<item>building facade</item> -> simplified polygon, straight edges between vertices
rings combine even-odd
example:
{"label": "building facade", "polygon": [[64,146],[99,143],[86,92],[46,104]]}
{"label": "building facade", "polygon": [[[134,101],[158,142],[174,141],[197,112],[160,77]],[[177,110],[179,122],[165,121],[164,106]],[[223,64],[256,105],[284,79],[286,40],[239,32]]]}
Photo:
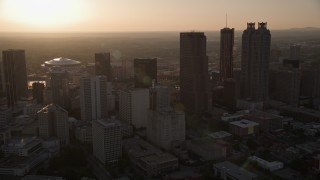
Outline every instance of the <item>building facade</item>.
{"label": "building facade", "polygon": [[3,69],[4,81],[6,93],[7,103],[8,107],[16,107],[17,105],[17,101],[23,97],[27,97],[27,77],[26,66],[25,51],[23,50],[13,50],[9,49],[11,50],[6,50],[2,52],[3,64]]}
{"label": "building facade", "polygon": [[271,35],[269,29],[267,29],[267,23],[258,23],[258,29],[255,29],[255,23],[247,23],[247,29],[243,31],[242,38],[242,45],[241,68],[241,83],[242,87],[241,90],[242,98],[248,98],[252,100],[257,101],[265,102],[268,100],[269,66],[270,53]]}
{"label": "building facade", "polygon": [[95,74],[98,76],[105,76],[107,77],[107,81],[112,81],[111,61],[110,53],[102,52],[100,53],[95,53]]}
{"label": "building facade", "polygon": [[92,126],[93,149],[93,155],[102,163],[106,165],[107,164],[112,164],[116,163],[120,160],[122,153],[122,132],[120,123],[116,120],[96,120],[98,121],[93,121]]}
{"label": "building facade", "polygon": [[134,82],[135,88],[147,88],[151,87],[153,83],[156,84],[157,82],[157,58],[138,58],[134,59]]}
{"label": "building facade", "polygon": [[234,29],[227,28],[223,28],[220,32],[220,81],[222,81],[229,78],[233,78],[233,57],[234,37]]}
{"label": "building facade", "polygon": [[208,110],[208,102],[210,98],[208,98],[208,57],[206,53],[206,37],[203,32],[189,32],[185,33],[180,33],[180,97],[181,101],[184,105],[186,112],[191,113],[202,113]]}
{"label": "building facade", "polygon": [[107,104],[107,80],[106,76],[94,76],[92,77],[85,77],[81,78],[80,83],[80,93],[81,115],[81,120],[87,121],[91,121],[101,119],[107,118],[108,113]]}

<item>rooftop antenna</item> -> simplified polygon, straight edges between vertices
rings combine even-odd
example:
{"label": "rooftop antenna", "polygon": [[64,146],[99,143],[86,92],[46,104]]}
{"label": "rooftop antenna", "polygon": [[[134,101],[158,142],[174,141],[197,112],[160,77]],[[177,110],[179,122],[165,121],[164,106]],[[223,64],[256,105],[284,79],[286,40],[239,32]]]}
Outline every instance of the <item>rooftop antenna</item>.
{"label": "rooftop antenna", "polygon": [[227,12],[226,15],[226,29],[228,27],[227,22]]}

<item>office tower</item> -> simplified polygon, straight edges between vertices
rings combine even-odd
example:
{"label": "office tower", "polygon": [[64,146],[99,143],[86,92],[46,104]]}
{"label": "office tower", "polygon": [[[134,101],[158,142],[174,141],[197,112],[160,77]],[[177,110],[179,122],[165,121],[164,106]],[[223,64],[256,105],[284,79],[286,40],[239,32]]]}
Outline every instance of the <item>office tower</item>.
{"label": "office tower", "polygon": [[115,110],[115,100],[116,98],[114,94],[113,93],[113,87],[112,82],[107,82],[107,87],[106,85],[107,89],[106,87],[107,91],[106,89],[107,93],[107,108],[108,112],[114,112]]}
{"label": "office tower", "polygon": [[291,68],[280,68],[282,69],[275,70],[275,77],[274,82],[275,80],[275,86],[273,98],[280,101],[293,106],[297,106],[299,105],[300,87],[300,77],[301,73],[300,73],[299,69]]}
{"label": "office tower", "polygon": [[58,105],[63,108],[66,109],[68,109],[70,105],[69,92],[68,81],[69,83],[68,77],[68,73],[66,72],[64,68],[56,66],[57,67],[52,67],[50,70],[50,82],[52,99],[52,103]]}
{"label": "office tower", "polygon": [[156,84],[157,82],[157,58],[136,58],[138,59],[134,59],[134,82],[135,88],[147,88],[151,87],[153,83]]}
{"label": "office tower", "polygon": [[186,112],[191,113],[201,113],[205,112],[208,108],[208,58],[206,54],[206,37],[203,32],[189,32],[185,33],[180,33],[180,86],[181,102],[184,104]]}
{"label": "office tower", "polygon": [[220,35],[220,81],[222,81],[229,78],[233,78],[233,57],[234,37],[234,29],[226,28],[222,29],[221,28]]}
{"label": "office tower", "polygon": [[5,108],[0,108],[0,129],[4,129],[9,123],[11,120],[13,116],[12,115],[12,111],[9,107],[9,109]]}
{"label": "office tower", "polygon": [[85,121],[90,121],[107,118],[107,85],[107,77],[105,76],[94,76],[92,77],[85,77],[81,78],[80,83],[80,92],[81,114],[81,119]]}
{"label": "office tower", "polygon": [[268,80],[270,49],[271,36],[270,32],[267,28],[267,23],[258,23],[258,29],[255,29],[255,23],[247,23],[247,29],[243,31],[242,40],[242,46],[241,69],[242,80],[241,85],[242,85],[241,92],[243,98],[248,98],[254,101],[264,102],[268,100]]}
{"label": "office tower", "polygon": [[290,48],[290,54],[289,58],[293,60],[300,60],[300,58],[301,46],[299,45],[291,45]]}
{"label": "office tower", "polygon": [[68,116],[68,112],[64,109],[57,105],[51,104],[46,106],[39,111],[37,113],[37,117],[39,125],[39,137],[46,139],[54,136],[60,139],[60,143],[63,144],[68,144],[69,142],[69,137]]}
{"label": "office tower", "polygon": [[160,147],[168,150],[172,147],[172,143],[176,141],[180,141],[180,142],[185,140],[185,113],[182,111],[177,111],[171,108],[170,103],[170,89],[167,87],[162,87],[156,86],[158,87],[151,88],[151,106],[148,113],[147,130],[147,137],[149,141],[156,145]]}
{"label": "office tower", "polygon": [[44,84],[42,83],[36,82],[32,84],[32,89],[33,99],[36,99],[37,100],[37,104],[43,104],[44,102]]}
{"label": "office tower", "polygon": [[116,120],[96,120],[98,121],[93,121],[92,128],[93,150],[93,155],[101,162],[106,165],[107,164],[113,164],[119,161],[121,157],[122,153],[122,135],[121,124]]}
{"label": "office tower", "polygon": [[4,81],[5,85],[7,102],[8,107],[16,107],[17,105],[17,101],[22,97],[27,97],[27,77],[26,68],[25,51],[23,50],[6,50],[2,52],[4,77]]}
{"label": "office tower", "polygon": [[317,109],[319,109],[320,107],[320,65],[315,65],[311,66],[306,66],[302,67],[301,72],[301,94],[299,95],[306,97],[311,97],[313,103],[313,107]]}
{"label": "office tower", "polygon": [[107,77],[107,81],[112,81],[111,61],[110,54],[110,53],[95,53],[95,72],[97,76],[101,76],[103,75]]}
{"label": "office tower", "polygon": [[135,126],[136,128],[145,127],[147,126],[147,117],[149,106],[149,89],[132,89],[130,90],[120,91],[119,96],[119,119],[128,123]]}

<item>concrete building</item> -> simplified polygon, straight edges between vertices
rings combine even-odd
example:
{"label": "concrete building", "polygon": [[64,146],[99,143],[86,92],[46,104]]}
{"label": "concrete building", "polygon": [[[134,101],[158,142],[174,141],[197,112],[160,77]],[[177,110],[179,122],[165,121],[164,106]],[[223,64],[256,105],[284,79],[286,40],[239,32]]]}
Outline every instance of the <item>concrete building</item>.
{"label": "concrete building", "polygon": [[80,88],[80,92],[81,114],[81,120],[86,121],[90,121],[107,118],[108,113],[106,112],[108,111],[107,106],[107,78],[104,76],[96,76],[92,77],[85,77],[81,78]]}
{"label": "concrete building", "polygon": [[259,124],[255,122],[244,119],[243,119],[239,121],[230,122],[229,124],[230,126],[230,130],[233,135],[242,136],[252,135],[260,133],[259,132]]}
{"label": "concrete building", "polygon": [[172,155],[167,153],[164,153],[159,149],[153,146],[147,142],[137,137],[133,137],[135,138],[131,138],[124,140],[123,147],[124,145],[124,150],[128,155],[133,164],[143,171],[143,173],[147,176],[155,176],[174,170],[178,168],[178,159]]}
{"label": "concrete building", "polygon": [[76,140],[84,144],[91,144],[93,140],[92,137],[92,125],[90,124],[85,124],[83,125],[77,126],[75,130],[75,134]]}
{"label": "concrete building", "polygon": [[269,70],[270,48],[271,40],[271,36],[270,32],[267,28],[267,23],[258,23],[258,29],[255,29],[255,23],[247,23],[247,29],[243,31],[242,38],[241,75],[242,83],[241,92],[242,98],[249,98],[255,101],[262,101],[264,102],[268,100],[269,94],[268,96]]}
{"label": "concrete building", "polygon": [[65,179],[61,177],[51,176],[35,175],[28,175],[24,177],[20,180],[65,180]]}
{"label": "concrete building", "polygon": [[220,145],[215,142],[210,138],[205,138],[201,139],[197,139],[189,140],[187,142],[187,149],[207,161],[220,160],[225,159],[227,156],[227,148],[224,146]]}
{"label": "concrete building", "polygon": [[151,84],[157,84],[157,58],[137,58],[135,59],[134,60],[134,82],[135,88],[149,88],[153,85]]}
{"label": "concrete building", "polygon": [[270,162],[255,156],[252,156],[248,157],[249,160],[255,162],[257,162],[258,166],[260,166],[260,167],[269,171],[274,171],[280,169],[281,169],[285,166],[284,165],[282,162],[276,161]]}
{"label": "concrete building", "polygon": [[147,127],[147,123],[149,104],[150,100],[149,99],[149,89],[132,89],[130,90],[120,91],[119,96],[119,119],[133,125],[137,128],[143,127]]}
{"label": "concrete building", "polygon": [[25,138],[21,138],[11,139],[4,145],[1,146],[1,149],[4,154],[6,157],[11,155],[23,157],[29,156],[37,151],[42,148],[42,140],[38,138],[26,137]]}
{"label": "concrete building", "polygon": [[44,102],[44,83],[36,82],[32,84],[32,89],[33,99],[36,99],[37,104],[43,104]]}
{"label": "concrete building", "polygon": [[37,113],[37,117],[39,125],[39,137],[46,139],[52,137],[52,136],[56,137],[60,139],[61,144],[69,144],[69,137],[68,116],[68,112],[59,106],[57,105],[51,104],[46,106],[39,111]]}
{"label": "concrete building", "polygon": [[246,170],[228,161],[224,161],[224,162],[217,163],[213,165],[214,171],[214,175],[224,180],[257,180],[258,178],[258,176],[257,175]]}
{"label": "concrete building", "polygon": [[69,82],[68,78],[68,74],[64,67],[60,67],[53,66],[55,67],[50,68],[50,79],[51,97],[52,103],[58,105],[63,108],[66,109],[68,109],[70,105],[69,90],[68,84]]}
{"label": "concrete building", "polygon": [[177,141],[184,141],[185,139],[185,113],[183,112],[176,112],[172,110],[170,111],[154,111],[150,110],[149,113],[147,131],[147,136],[148,140],[152,142],[154,144],[162,148],[169,150],[172,146],[172,142]]}
{"label": "concrete building", "polygon": [[111,82],[113,78],[112,77],[111,64],[111,60],[110,53],[108,52],[102,52],[100,53],[95,53],[95,72],[96,76],[106,76],[108,82]]}
{"label": "concrete building", "polygon": [[226,79],[233,78],[233,57],[234,37],[234,31],[233,27],[232,29],[226,27],[220,30],[220,81],[222,81]]}
{"label": "concrete building", "polygon": [[290,46],[290,53],[289,57],[290,59],[299,60],[301,59],[301,45],[295,44],[294,44]]}
{"label": "concrete building", "polygon": [[21,97],[27,97],[27,77],[26,66],[25,51],[23,50],[17,50],[9,49],[11,50],[6,50],[2,52],[3,66],[3,71],[5,88],[6,92],[7,106],[11,108],[17,107],[17,101],[21,99]]}
{"label": "concrete building", "polygon": [[172,146],[172,142],[177,141],[185,141],[185,113],[182,111],[176,111],[171,108],[170,103],[170,95],[171,95],[169,87],[163,87],[157,86],[159,87],[154,87],[150,89],[150,109],[148,113],[147,130],[147,136],[148,140],[159,147],[169,150]]}
{"label": "concrete building", "polygon": [[121,126],[118,120],[112,119],[108,120],[101,120],[93,121],[92,126],[93,149],[93,155],[103,164],[112,164],[117,163],[120,159],[122,155],[122,135]]}
{"label": "concrete building", "polygon": [[7,108],[0,108],[0,129],[5,128],[9,123],[12,119],[13,118],[12,114],[12,110]]}
{"label": "concrete building", "polygon": [[206,44],[207,42],[205,34],[202,32],[184,32],[180,34],[180,98],[185,108],[185,112],[190,113],[202,113],[206,112],[211,105],[209,102],[211,102],[208,92],[209,73],[208,72],[208,60]]}

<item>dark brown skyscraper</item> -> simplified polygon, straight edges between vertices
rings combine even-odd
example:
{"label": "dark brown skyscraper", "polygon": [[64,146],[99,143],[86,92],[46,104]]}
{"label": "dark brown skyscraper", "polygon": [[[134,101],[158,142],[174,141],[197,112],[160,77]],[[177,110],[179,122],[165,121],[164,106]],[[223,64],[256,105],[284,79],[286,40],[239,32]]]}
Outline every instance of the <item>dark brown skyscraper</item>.
{"label": "dark brown skyscraper", "polygon": [[3,54],[3,63],[4,79],[6,91],[7,103],[8,107],[14,107],[17,105],[17,101],[22,97],[27,97],[27,77],[26,68],[25,51],[23,50],[4,50],[2,56]]}
{"label": "dark brown skyscraper", "polygon": [[233,57],[234,37],[234,29],[226,28],[222,29],[221,28],[220,35],[220,81],[224,81],[224,80],[229,78],[233,78]]}
{"label": "dark brown skyscraper", "polygon": [[110,53],[95,53],[95,71],[96,75],[103,75],[107,77],[107,81],[112,81],[111,63]]}
{"label": "dark brown skyscraper", "polygon": [[36,82],[32,84],[32,88],[33,98],[37,100],[37,104],[43,104],[44,100],[44,96],[43,98],[44,94],[43,95],[44,88],[44,84],[42,83]]}
{"label": "dark brown skyscraper", "polygon": [[206,37],[203,32],[187,32],[185,33],[180,33],[180,84],[181,102],[184,104],[186,112],[191,113],[202,113],[206,111],[208,107],[208,93],[207,89],[208,85],[208,58],[206,54]]}
{"label": "dark brown skyscraper", "polygon": [[266,101],[268,98],[268,85],[270,50],[271,36],[270,32],[267,28],[267,23],[258,23],[258,29],[255,29],[255,23],[247,23],[247,29],[243,31],[242,40],[242,46],[241,69],[242,79],[241,83],[242,89],[241,87],[242,98],[248,98],[255,101]]}
{"label": "dark brown skyscraper", "polygon": [[134,59],[134,82],[135,88],[148,88],[152,86],[153,80],[156,85],[157,81],[157,58],[136,58],[138,59]]}

